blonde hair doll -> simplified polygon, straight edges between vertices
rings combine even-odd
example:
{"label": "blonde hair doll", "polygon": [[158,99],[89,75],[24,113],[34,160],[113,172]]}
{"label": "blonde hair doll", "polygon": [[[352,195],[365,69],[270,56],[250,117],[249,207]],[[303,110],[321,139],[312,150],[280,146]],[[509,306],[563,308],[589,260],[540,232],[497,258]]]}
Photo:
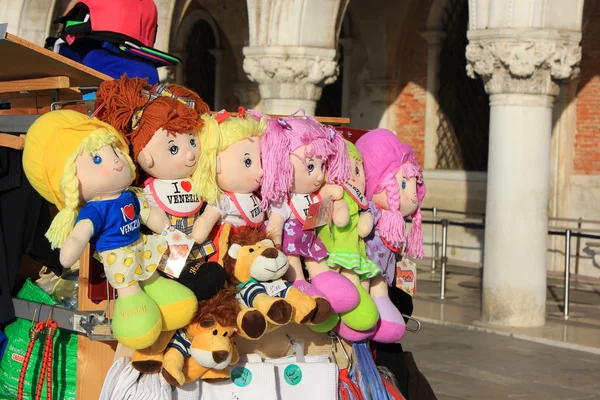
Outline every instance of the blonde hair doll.
{"label": "blonde hair doll", "polygon": [[27,134],[23,158],[24,170],[33,187],[49,201],[57,205],[59,211],[46,235],[54,248],[60,247],[60,262],[67,267],[72,266],[82,255],[88,243],[92,244],[99,254],[108,281],[118,291],[112,322],[113,331],[117,340],[128,347],[136,349],[149,347],[159,337],[161,330],[173,330],[185,326],[196,312],[197,304],[194,294],[182,285],[158,276],[156,270],[167,249],[167,241],[161,236],[145,236],[140,233],[141,222],[156,232],[161,232],[171,224],[162,210],[151,207],[129,188],[135,176],[135,168],[122,138],[110,125],[71,110],[61,110],[45,114],[33,124]]}

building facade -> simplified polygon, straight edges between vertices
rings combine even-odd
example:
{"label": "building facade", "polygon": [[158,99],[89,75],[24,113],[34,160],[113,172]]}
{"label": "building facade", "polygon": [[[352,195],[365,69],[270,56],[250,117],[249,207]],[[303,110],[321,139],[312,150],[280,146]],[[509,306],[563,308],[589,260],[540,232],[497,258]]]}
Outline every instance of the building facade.
{"label": "building facade", "polygon": [[[350,117],[352,127],[368,129],[382,126],[396,132],[401,140],[411,144],[425,169],[427,192],[425,206],[470,213],[475,220],[485,213],[486,230],[449,228],[448,251],[449,262],[480,268],[484,264],[484,318],[487,322],[526,326],[544,324],[546,271],[560,273],[563,269],[564,237],[544,235],[548,226],[600,230],[600,225],[585,222],[600,219],[600,116],[600,4],[590,0],[409,0],[398,1],[342,0],[155,0],[159,11],[159,27],[156,47],[183,58],[183,64],[161,72],[161,79],[186,85],[197,91],[215,109],[235,109],[240,105],[271,113],[290,113],[301,107],[311,114]],[[0,19],[9,23],[8,31],[39,44],[55,29],[51,21],[68,7],[70,0],[0,0]],[[600,278],[600,240],[573,239],[571,273]],[[440,248],[432,245],[427,228],[423,231],[429,257]],[[514,287],[498,296],[498,289]]]}

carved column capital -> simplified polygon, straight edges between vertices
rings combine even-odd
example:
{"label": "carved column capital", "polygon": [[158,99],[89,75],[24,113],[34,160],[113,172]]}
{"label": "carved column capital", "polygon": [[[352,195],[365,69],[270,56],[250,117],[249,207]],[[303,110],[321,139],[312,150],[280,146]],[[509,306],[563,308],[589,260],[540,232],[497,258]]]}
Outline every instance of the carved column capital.
{"label": "carved column capital", "polygon": [[259,84],[262,99],[292,99],[316,101],[320,98],[323,86],[335,82],[340,71],[335,57],[336,53],[334,49],[299,47],[245,47],[243,68],[250,80]]}
{"label": "carved column capital", "polygon": [[555,81],[576,77],[579,72],[579,64],[581,60],[580,33],[552,30],[530,29],[510,29],[472,31],[468,33],[469,43],[466,49],[467,73],[471,78],[481,77],[484,82],[486,91],[490,94],[531,94],[554,95],[558,94],[559,87]]}

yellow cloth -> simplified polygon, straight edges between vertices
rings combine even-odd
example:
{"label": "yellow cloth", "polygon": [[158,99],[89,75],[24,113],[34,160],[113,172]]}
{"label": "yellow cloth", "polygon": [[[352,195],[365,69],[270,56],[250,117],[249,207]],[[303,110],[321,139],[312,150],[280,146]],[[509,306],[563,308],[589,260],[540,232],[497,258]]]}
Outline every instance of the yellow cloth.
{"label": "yellow cloth", "polygon": [[57,110],[44,114],[33,123],[26,135],[23,157],[23,166],[25,174],[35,190],[51,203],[56,205],[60,211],[65,207],[64,198],[59,188],[60,180],[65,168],[66,161],[81,144],[84,138],[94,131],[101,129],[107,129],[118,138],[120,143],[119,147],[124,153],[129,154],[128,147],[122,136],[110,125],[95,118],[91,119],[84,114],[71,110]]}

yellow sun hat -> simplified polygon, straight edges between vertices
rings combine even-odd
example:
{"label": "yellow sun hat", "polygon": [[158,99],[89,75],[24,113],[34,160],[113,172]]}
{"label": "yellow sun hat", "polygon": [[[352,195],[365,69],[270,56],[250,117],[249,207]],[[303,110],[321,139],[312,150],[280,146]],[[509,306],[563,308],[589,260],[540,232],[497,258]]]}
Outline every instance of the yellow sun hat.
{"label": "yellow sun hat", "polygon": [[24,171],[33,188],[49,202],[56,205],[60,211],[65,207],[63,195],[60,190],[60,181],[65,169],[65,165],[68,159],[77,149],[88,135],[96,130],[103,129],[109,131],[118,138],[119,147],[125,154],[129,154],[128,146],[123,137],[111,125],[73,110],[58,110],[49,112],[41,116],[32,124],[25,137],[25,142],[22,160]]}

